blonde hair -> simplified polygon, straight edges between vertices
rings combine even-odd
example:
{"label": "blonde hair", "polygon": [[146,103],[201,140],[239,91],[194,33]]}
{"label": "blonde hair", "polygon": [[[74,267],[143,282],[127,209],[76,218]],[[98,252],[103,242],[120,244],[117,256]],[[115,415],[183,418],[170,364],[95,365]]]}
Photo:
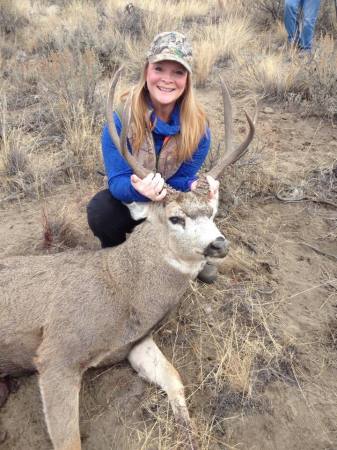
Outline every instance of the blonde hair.
{"label": "blonde hair", "polygon": [[[206,131],[207,122],[206,115],[203,108],[196,99],[192,85],[190,72],[187,76],[186,86],[182,96],[177,100],[180,104],[180,133],[177,138],[178,142],[177,148],[178,150],[178,161],[181,162],[191,159],[201,139]],[[140,79],[136,86],[132,89],[132,120],[134,133],[133,150],[138,151],[144,140],[146,131],[151,129],[151,124],[147,122],[147,117],[146,113],[148,109],[147,102],[148,93],[146,83],[146,74],[148,63],[146,63]],[[122,94],[121,99],[123,101],[130,92],[126,92]]]}

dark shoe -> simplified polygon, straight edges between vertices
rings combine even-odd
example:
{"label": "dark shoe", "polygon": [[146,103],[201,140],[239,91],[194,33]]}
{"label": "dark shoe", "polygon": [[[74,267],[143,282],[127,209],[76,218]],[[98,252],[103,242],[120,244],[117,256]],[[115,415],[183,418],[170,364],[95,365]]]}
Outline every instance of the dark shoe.
{"label": "dark shoe", "polygon": [[200,271],[197,278],[201,281],[208,284],[212,284],[217,279],[218,271],[217,267],[213,264],[207,262],[203,269]]}
{"label": "dark shoe", "polygon": [[7,399],[9,395],[9,389],[7,384],[6,381],[4,381],[0,380],[0,408],[4,405],[7,400]]}

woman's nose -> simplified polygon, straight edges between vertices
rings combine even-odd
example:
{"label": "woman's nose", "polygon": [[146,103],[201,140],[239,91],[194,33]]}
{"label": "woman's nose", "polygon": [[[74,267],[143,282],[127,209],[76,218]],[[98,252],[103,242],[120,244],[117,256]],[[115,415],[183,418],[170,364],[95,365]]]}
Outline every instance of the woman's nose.
{"label": "woman's nose", "polygon": [[164,73],[166,74],[162,74],[162,81],[166,82],[167,83],[173,82],[172,81],[172,76],[168,73]]}

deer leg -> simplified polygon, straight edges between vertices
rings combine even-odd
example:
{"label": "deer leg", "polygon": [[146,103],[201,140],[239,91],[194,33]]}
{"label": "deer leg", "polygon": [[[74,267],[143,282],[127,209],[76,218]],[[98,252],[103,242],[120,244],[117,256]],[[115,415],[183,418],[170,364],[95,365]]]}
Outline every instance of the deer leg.
{"label": "deer leg", "polygon": [[167,394],[177,422],[182,424],[190,429],[190,418],[187,407],[184,392],[184,388],[179,373],[165,357],[151,337],[147,337],[132,348],[128,356],[128,359],[131,365],[141,377],[152,383],[154,383],[161,387]]}
{"label": "deer leg", "polygon": [[40,370],[39,381],[39,385],[43,403],[43,407],[48,430],[53,446],[55,450],[81,450],[81,445],[79,427],[79,395],[81,378],[80,374],[73,370],[62,367],[61,364],[53,364],[53,366],[44,366],[43,371]]}

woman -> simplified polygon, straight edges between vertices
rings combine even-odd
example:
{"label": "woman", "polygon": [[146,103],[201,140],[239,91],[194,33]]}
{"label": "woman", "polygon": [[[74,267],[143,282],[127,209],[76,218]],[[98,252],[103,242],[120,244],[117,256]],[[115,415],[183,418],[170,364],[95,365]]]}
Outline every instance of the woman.
{"label": "woman", "polygon": [[[133,220],[126,204],[134,202],[160,201],[166,196],[166,191],[163,187],[165,182],[177,190],[186,191],[195,189],[197,181],[197,173],[204,162],[210,147],[210,135],[204,110],[196,101],[191,80],[192,49],[185,36],[177,32],[164,32],[155,37],[148,52],[144,68],[140,80],[133,90],[132,99],[132,122],[128,136],[129,150],[141,161],[143,166],[156,172],[141,179],[135,175],[112,141],[107,126],[103,129],[102,140],[103,157],[109,188],[96,194],[87,207],[89,225],[93,232],[100,240],[103,248],[117,245],[125,241],[126,237],[140,221]],[[216,267],[207,265],[199,278],[206,282],[213,282],[216,277]],[[119,135],[121,131],[121,108],[114,111],[114,121]],[[214,194],[218,186],[216,183]]]}

